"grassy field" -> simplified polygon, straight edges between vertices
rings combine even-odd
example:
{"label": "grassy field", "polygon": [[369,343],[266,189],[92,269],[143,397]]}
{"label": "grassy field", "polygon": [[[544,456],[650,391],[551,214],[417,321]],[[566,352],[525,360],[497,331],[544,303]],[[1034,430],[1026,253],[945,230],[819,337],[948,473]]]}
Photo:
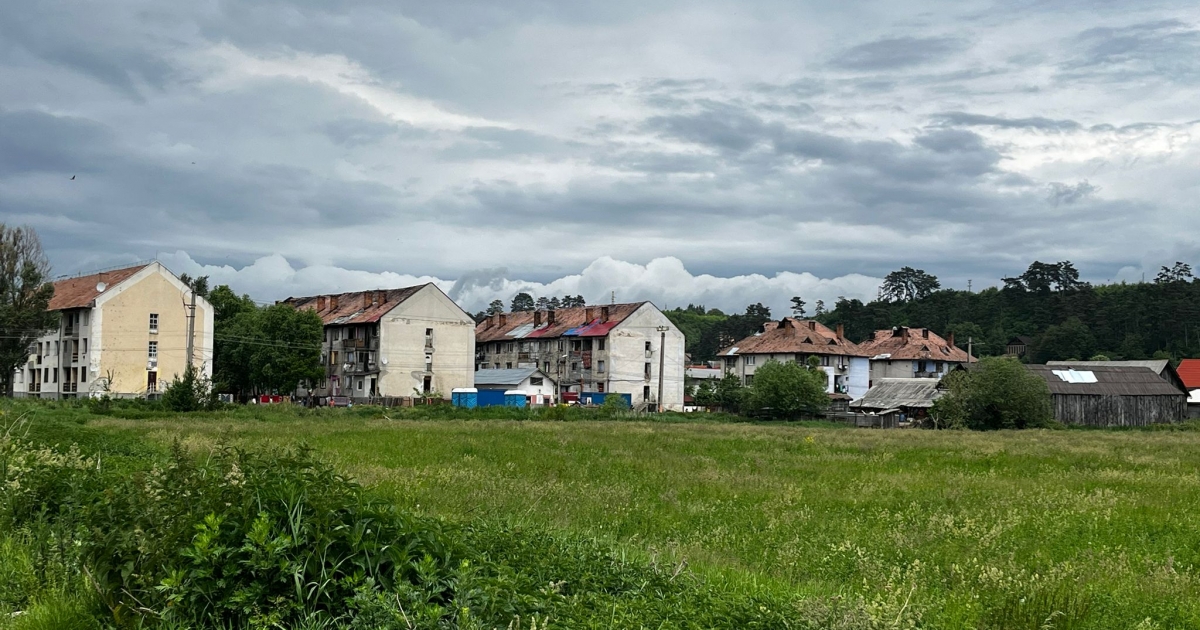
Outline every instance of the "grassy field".
{"label": "grassy field", "polygon": [[226,418],[144,419],[90,418],[88,425],[165,444],[177,440],[198,453],[218,444],[253,445],[308,443],[337,467],[409,508],[454,519],[493,519],[556,529],[609,542],[655,564],[680,563],[731,588],[794,594],[829,601],[860,600],[880,627],[980,628],[1200,628],[1200,432],[1037,431],[988,433],[860,430],[824,427],[714,423],[443,421],[387,419],[356,409],[354,414],[262,421]]}

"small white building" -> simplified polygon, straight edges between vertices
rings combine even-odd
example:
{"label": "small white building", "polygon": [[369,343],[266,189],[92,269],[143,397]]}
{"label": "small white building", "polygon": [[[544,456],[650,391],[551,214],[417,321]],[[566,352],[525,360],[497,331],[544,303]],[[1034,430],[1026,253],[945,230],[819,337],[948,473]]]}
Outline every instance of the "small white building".
{"label": "small white building", "polygon": [[497,314],[479,323],[476,328],[476,364],[479,369],[510,369],[518,367],[536,367],[555,380],[558,387],[558,401],[567,401],[585,393],[628,393],[634,408],[653,409],[658,406],[660,388],[663,410],[682,411],[684,403],[685,341],[683,333],[651,302],[641,302]]}
{"label": "small white building", "polygon": [[526,392],[532,405],[554,405],[556,401],[557,386],[554,380],[535,367],[524,367],[509,369],[483,369],[475,372],[475,387],[480,390],[520,390]]}
{"label": "small white building", "polygon": [[293,298],[283,301],[295,308],[313,310],[323,319],[325,332],[322,354],[327,376],[313,388],[315,396],[400,397],[437,393],[448,399],[453,389],[474,387],[474,320],[433,283],[411,287]]}
{"label": "small white building", "polygon": [[794,361],[806,366],[810,357],[817,357],[822,371],[827,375],[827,393],[845,400],[861,398],[869,388],[869,360],[857,345],[845,338],[842,325],[835,331],[814,320],[801,320],[786,316],[783,320],[766,322],[758,333],[737,342],[718,353],[718,358],[725,361],[725,370],[738,376],[744,386],[752,386],[755,369],[769,361],[784,362]]}

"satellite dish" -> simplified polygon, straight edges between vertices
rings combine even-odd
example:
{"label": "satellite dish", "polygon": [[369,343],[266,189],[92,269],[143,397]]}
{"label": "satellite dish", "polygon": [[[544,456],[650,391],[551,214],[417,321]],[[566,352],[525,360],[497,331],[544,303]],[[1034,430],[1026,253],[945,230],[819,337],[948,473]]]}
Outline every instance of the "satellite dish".
{"label": "satellite dish", "polygon": [[388,360],[386,357],[382,357],[380,361],[382,365],[386,365],[388,364]]}
{"label": "satellite dish", "polygon": [[107,286],[103,281],[97,283],[95,288],[97,292],[102,292],[106,290]]}

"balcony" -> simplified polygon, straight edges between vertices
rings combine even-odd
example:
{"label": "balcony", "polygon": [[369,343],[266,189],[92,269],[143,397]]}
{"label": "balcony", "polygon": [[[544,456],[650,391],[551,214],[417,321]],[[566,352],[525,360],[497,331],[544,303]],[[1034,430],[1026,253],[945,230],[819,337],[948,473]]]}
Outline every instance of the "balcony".
{"label": "balcony", "polygon": [[378,337],[374,337],[369,339],[356,338],[354,339],[343,339],[341,342],[343,348],[350,349],[364,349],[377,350],[379,346]]}
{"label": "balcony", "polygon": [[932,371],[918,371],[914,373],[914,378],[940,378],[939,373]]}
{"label": "balcony", "polygon": [[373,362],[357,362],[352,364],[348,364],[349,366],[345,371],[346,374],[353,375],[361,375],[379,373],[380,370],[377,362],[371,361]]}

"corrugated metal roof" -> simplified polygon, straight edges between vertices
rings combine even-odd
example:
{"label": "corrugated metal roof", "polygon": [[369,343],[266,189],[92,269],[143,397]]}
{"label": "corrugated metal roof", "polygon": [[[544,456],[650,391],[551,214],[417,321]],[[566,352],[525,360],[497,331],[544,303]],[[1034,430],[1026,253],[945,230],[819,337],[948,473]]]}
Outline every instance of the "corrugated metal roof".
{"label": "corrugated metal roof", "polygon": [[[527,338],[551,339],[564,336],[603,337],[647,302],[640,302],[584,307],[561,308],[554,311],[531,311],[507,313],[490,317],[476,325],[476,342],[481,343]],[[549,321],[551,312],[554,319],[553,324]]]}
{"label": "corrugated metal roof", "polygon": [[499,369],[482,369],[475,372],[474,381],[476,385],[499,385],[512,386],[519,385],[532,375],[540,373],[540,370],[534,367],[527,367],[525,368]]}
{"label": "corrugated metal roof", "polygon": [[1094,375],[1096,383],[1084,382],[1078,383],[1065,381],[1054,373],[1066,366],[1040,365],[1027,365],[1026,368],[1042,377],[1047,383],[1052,394],[1083,395],[1156,396],[1172,395],[1185,396],[1184,392],[1162,378],[1151,369],[1140,366],[1089,366],[1086,371]]}
{"label": "corrugated metal roof", "polygon": [[783,320],[766,322],[759,333],[741,340],[718,353],[722,356],[729,356],[759,354],[814,354],[856,356],[866,356],[857,345],[843,337],[839,338],[836,332],[814,320],[800,320],[786,316]]}
{"label": "corrugated metal roof", "polygon": [[302,297],[290,297],[282,302],[298,309],[307,309],[316,311],[326,325],[345,325],[377,322],[388,312],[429,284],[396,289],[385,289]]}
{"label": "corrugated metal roof", "polygon": [[1171,364],[1169,360],[1162,359],[1146,360],[1102,361],[1049,361],[1046,365],[1057,366],[1063,366],[1086,369],[1098,366],[1102,367],[1109,366],[1143,367],[1151,370],[1164,379],[1181,390],[1188,390],[1187,386],[1177,371]]}
{"label": "corrugated metal roof", "polygon": [[937,387],[940,379],[885,378],[870,388],[863,398],[850,404],[854,407],[869,409],[889,409],[906,407],[911,408],[926,408],[931,407],[934,401],[941,393]]}
{"label": "corrugated metal roof", "polygon": [[969,358],[967,353],[927,328],[898,327],[876,331],[871,338],[858,345],[869,356],[888,354],[890,360],[927,360],[966,363]]}
{"label": "corrugated metal roof", "polygon": [[47,309],[53,311],[74,308],[92,307],[94,301],[102,292],[97,290],[98,283],[104,283],[106,291],[117,285],[153,263],[146,263],[131,267],[60,280],[53,283],[54,292]]}

